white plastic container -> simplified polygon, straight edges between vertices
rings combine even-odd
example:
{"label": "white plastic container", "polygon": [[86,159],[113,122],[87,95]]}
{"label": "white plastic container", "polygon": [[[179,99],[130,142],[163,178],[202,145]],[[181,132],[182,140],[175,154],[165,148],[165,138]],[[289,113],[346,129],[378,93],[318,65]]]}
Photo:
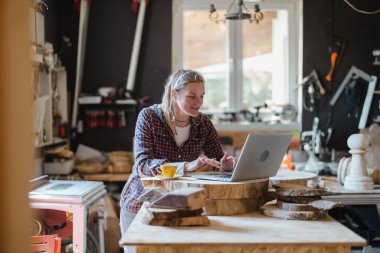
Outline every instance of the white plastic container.
{"label": "white plastic container", "polygon": [[55,162],[49,163],[51,162],[45,162],[44,165],[44,173],[46,174],[65,175],[69,174],[73,171],[74,165],[74,161],[75,160],[71,159],[63,162]]}

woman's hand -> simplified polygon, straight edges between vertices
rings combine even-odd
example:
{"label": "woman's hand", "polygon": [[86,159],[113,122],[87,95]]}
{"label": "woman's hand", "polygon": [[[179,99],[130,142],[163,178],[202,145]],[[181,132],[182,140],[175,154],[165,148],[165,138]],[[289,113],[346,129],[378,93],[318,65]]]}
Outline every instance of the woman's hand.
{"label": "woman's hand", "polygon": [[214,159],[209,158],[204,156],[205,157],[200,157],[193,161],[185,163],[185,171],[194,171],[202,169],[205,167],[209,166],[216,167],[220,167],[221,165],[222,164],[218,161]]}
{"label": "woman's hand", "polygon": [[221,165],[221,169],[225,171],[233,171],[235,167],[236,161],[236,157],[231,156],[227,156],[226,152],[223,157],[222,157],[220,161]]}

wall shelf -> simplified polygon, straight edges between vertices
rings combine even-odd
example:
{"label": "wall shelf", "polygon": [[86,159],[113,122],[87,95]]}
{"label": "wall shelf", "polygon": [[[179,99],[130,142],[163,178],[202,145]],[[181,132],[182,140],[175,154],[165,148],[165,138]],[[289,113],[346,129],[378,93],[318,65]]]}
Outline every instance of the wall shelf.
{"label": "wall shelf", "polygon": [[61,122],[66,123],[68,122],[67,99],[67,82],[66,71],[61,69],[50,69],[48,72],[39,65],[34,67],[33,85],[34,83],[34,140],[35,146],[39,148],[53,144],[60,140],[57,139],[58,135],[54,130],[54,119],[58,118]]}

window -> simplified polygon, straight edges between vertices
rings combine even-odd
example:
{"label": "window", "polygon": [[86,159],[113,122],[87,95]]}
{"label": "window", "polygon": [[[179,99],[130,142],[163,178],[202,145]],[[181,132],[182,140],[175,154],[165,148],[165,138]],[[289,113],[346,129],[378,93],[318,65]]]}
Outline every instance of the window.
{"label": "window", "polygon": [[[209,5],[213,2],[221,17],[223,16],[232,0],[173,0],[173,69],[188,68],[197,70],[204,74],[206,81],[206,93],[203,110],[212,111],[222,111],[229,110],[236,111],[262,105],[267,102],[279,105],[290,103],[296,106],[297,102],[297,92],[294,88],[297,81],[298,71],[298,56],[299,20],[298,16],[300,5],[300,0],[269,0],[259,3],[265,18],[258,24],[250,23],[246,21],[229,21],[217,24],[209,20]],[[254,3],[248,0],[244,2],[250,10],[254,9]]]}

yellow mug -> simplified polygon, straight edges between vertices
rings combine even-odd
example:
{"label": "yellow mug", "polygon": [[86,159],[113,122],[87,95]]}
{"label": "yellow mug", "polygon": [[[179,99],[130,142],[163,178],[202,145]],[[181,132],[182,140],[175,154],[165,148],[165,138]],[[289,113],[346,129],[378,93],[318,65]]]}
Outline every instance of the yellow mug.
{"label": "yellow mug", "polygon": [[177,166],[173,165],[162,165],[160,166],[161,172],[161,176],[168,177],[172,177],[174,176],[177,169]]}

